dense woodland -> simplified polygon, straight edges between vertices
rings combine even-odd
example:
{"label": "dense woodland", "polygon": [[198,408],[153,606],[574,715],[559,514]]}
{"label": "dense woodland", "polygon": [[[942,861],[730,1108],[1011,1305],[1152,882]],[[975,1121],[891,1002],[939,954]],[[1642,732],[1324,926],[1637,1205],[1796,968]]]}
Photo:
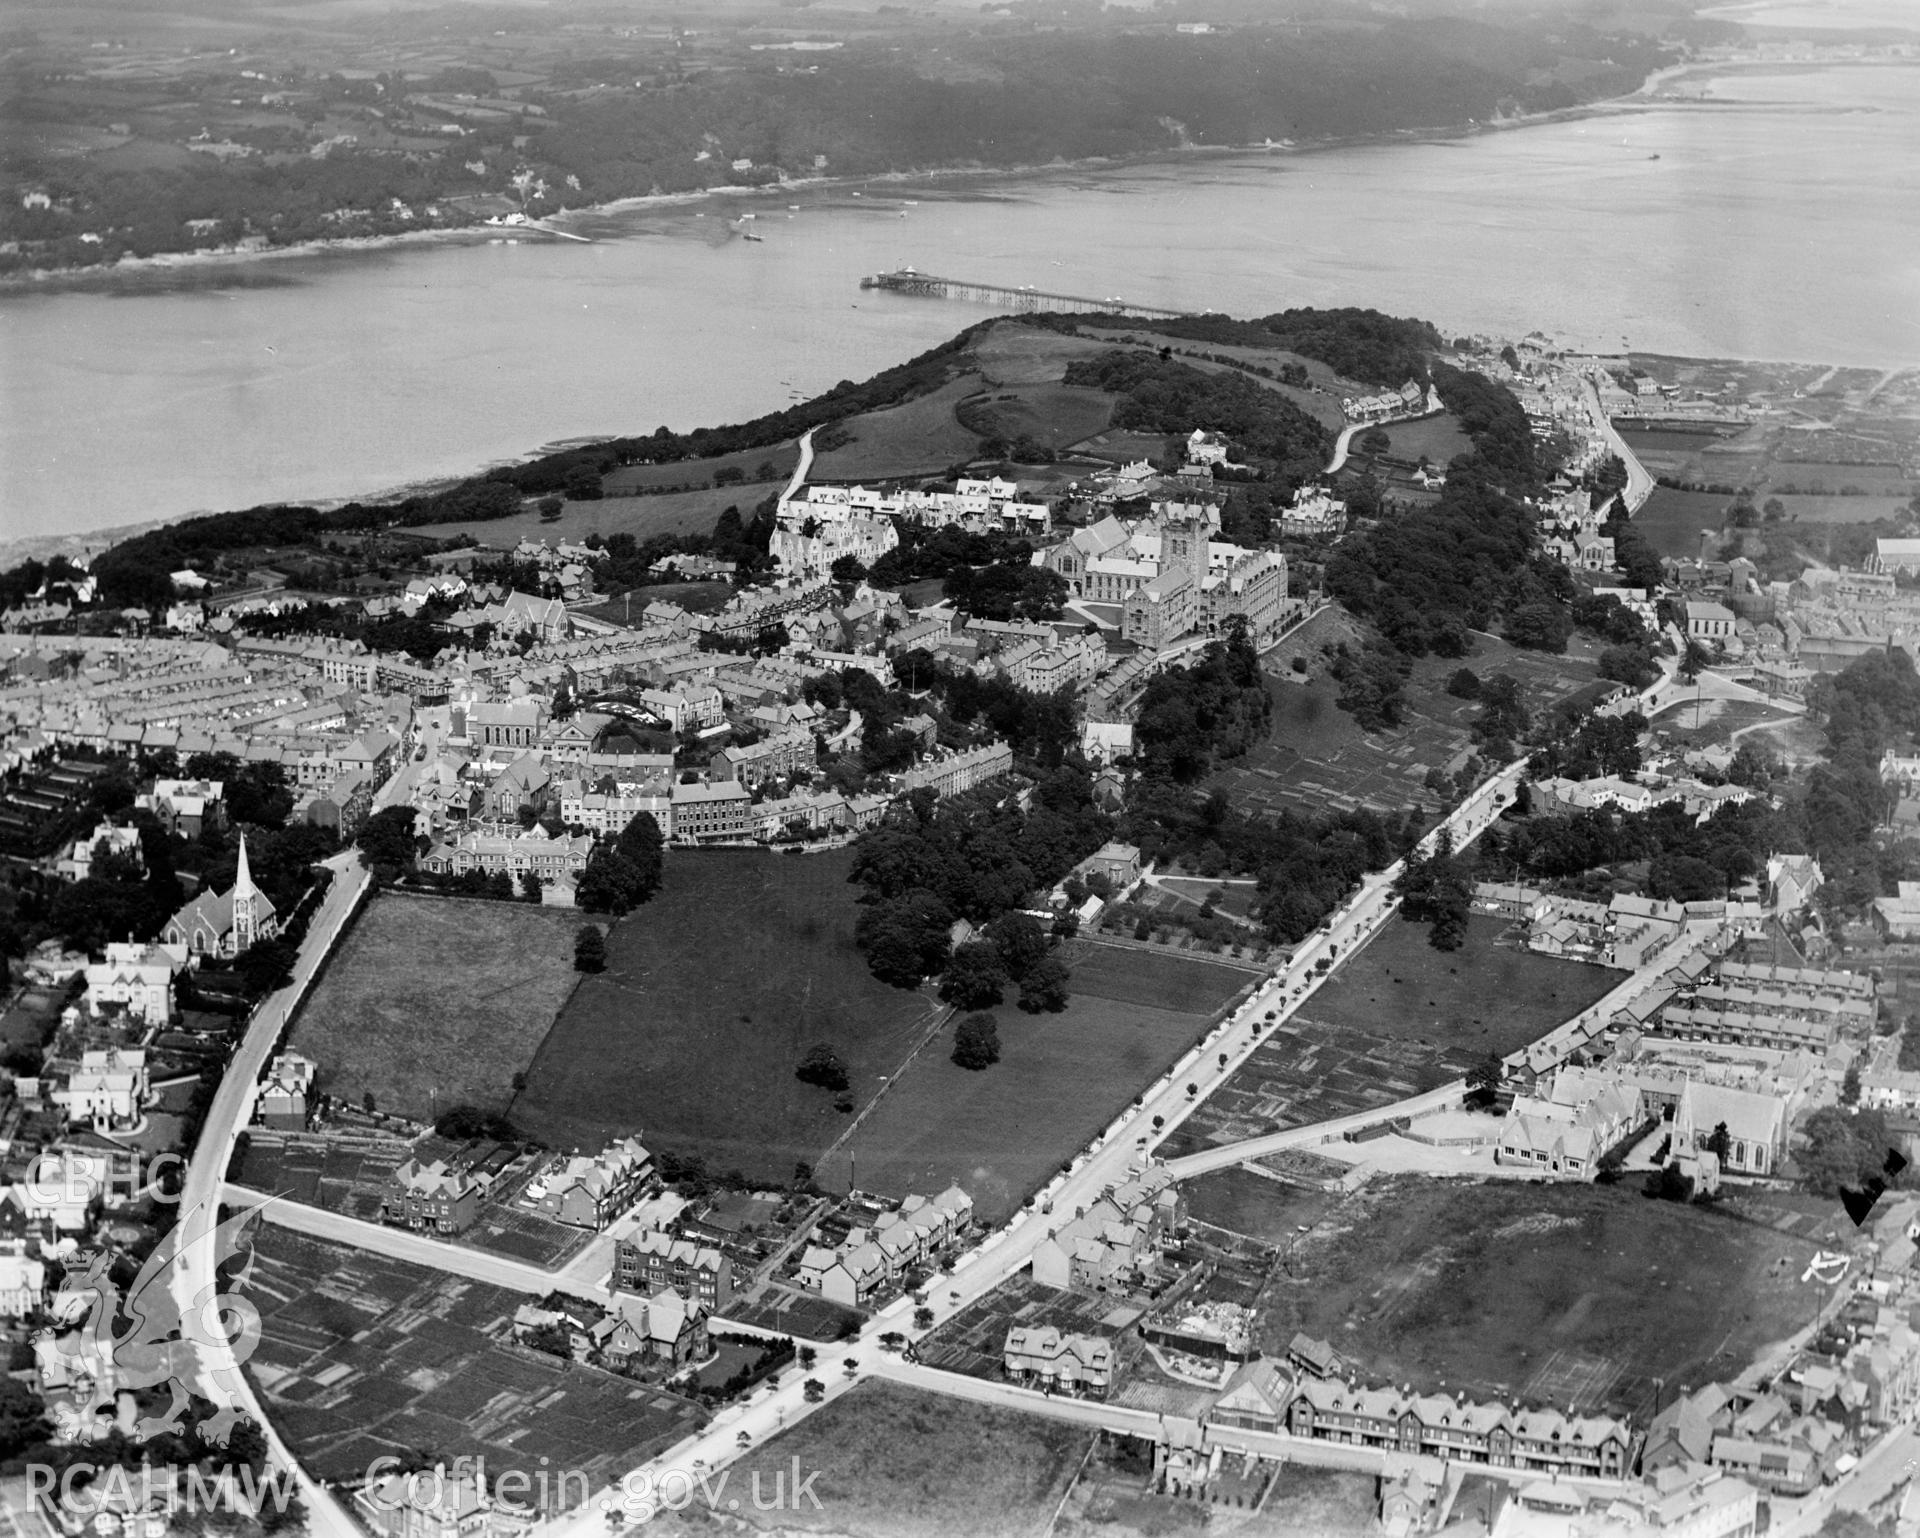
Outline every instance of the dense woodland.
{"label": "dense woodland", "polygon": [[1294,480],[1312,475],[1325,463],[1333,442],[1325,427],[1284,396],[1236,372],[1205,372],[1187,363],[1135,349],[1118,349],[1071,363],[1065,372],[1065,384],[1099,388],[1119,395],[1110,424],[1116,429],[1185,436],[1197,422],[1228,438],[1236,459],[1263,460]]}
{"label": "dense woodland", "polygon": [[1324,363],[1343,378],[1386,386],[1428,378],[1430,355],[1446,343],[1430,322],[1393,317],[1371,309],[1347,307],[1330,309],[1292,309],[1245,321],[1219,313],[1147,320],[1094,315],[1073,317],[1084,328],[1118,327],[1218,345],[1288,351]]}

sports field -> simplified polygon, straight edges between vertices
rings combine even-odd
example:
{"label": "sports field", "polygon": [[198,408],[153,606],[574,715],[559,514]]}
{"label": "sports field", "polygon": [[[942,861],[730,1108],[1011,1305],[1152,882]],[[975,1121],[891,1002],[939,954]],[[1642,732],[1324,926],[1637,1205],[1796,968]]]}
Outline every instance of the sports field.
{"label": "sports field", "polygon": [[1253,974],[1182,957],[1104,946],[1076,946],[1072,1003],[1060,1014],[1027,1015],[1008,1005],[996,1010],[1001,1060],[983,1071],[968,1071],[951,1063],[952,1031],[947,1027],[919,1053],[840,1149],[819,1165],[818,1178],[833,1189],[850,1184],[883,1194],[933,1193],[956,1181],[974,1197],[977,1215],[992,1223],[1002,1220],[1203,1034],[1220,1008],[1255,979]]}
{"label": "sports field", "polygon": [[[1293,1247],[1263,1303],[1263,1346],[1278,1353],[1297,1329],[1331,1341],[1369,1380],[1568,1408],[1646,1415],[1657,1376],[1670,1387],[1728,1377],[1810,1320],[1820,1299],[1799,1278],[1814,1246],[1806,1239],[1714,1211],[1648,1200],[1633,1185],[1462,1183],[1408,1178],[1374,1183],[1329,1214]],[[1269,1232],[1251,1237],[1290,1242],[1293,1233]]]}
{"label": "sports field", "polygon": [[651,1147],[704,1156],[712,1166],[784,1184],[798,1161],[813,1161],[846,1124],[830,1092],[795,1080],[795,1067],[814,1043],[829,1042],[847,1065],[856,1104],[864,1104],[930,1025],[935,1004],[929,994],[891,989],[873,978],[853,941],[857,890],[846,881],[852,854],[777,855],[755,850],[669,851],[662,888],[653,900],[612,926],[606,972],[584,979],[532,1057],[528,1087],[512,1108],[516,1125],[556,1147],[598,1147],[611,1135],[639,1132]]}
{"label": "sports field", "polygon": [[579,978],[572,966],[574,937],[583,920],[578,914],[529,904],[386,894],[375,898],[353,925],[292,1025],[291,1045],[317,1062],[321,1089],[357,1104],[370,1093],[379,1109],[425,1119],[457,1103],[500,1109],[508,1103],[513,1075],[524,1067]]}

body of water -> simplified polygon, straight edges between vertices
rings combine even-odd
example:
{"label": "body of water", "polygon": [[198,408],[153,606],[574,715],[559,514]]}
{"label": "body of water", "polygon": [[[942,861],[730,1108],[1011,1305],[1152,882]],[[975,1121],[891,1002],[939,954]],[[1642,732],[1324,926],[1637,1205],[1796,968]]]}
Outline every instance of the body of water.
{"label": "body of water", "polygon": [[[1175,161],[1112,171],[911,187],[883,183],[578,217],[592,240],[456,241],[182,269],[120,290],[12,294],[0,299],[0,536],[64,533],[267,501],[363,495],[468,470],[562,439],[745,419],[906,358],[987,312],[983,308],[860,291],[863,274],[905,266],[967,278],[1183,308],[1261,314],[1295,305],[1358,305],[1429,318],[1450,334],[1545,332],[1578,346],[1894,367],[1920,358],[1920,65],[1866,65],[1682,80],[1688,98],[1633,102],[1584,118],[1455,140]],[[740,239],[737,211],[749,209],[760,241]]]}

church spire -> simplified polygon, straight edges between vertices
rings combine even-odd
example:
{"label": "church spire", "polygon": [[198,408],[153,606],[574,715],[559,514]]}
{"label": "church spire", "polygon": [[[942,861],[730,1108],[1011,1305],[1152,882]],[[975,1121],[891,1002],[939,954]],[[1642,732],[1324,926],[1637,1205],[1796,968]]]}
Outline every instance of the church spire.
{"label": "church spire", "polygon": [[250,875],[246,838],[242,833],[235,882],[230,895],[231,911],[231,929],[234,953],[239,954],[250,948],[258,937],[258,891]]}

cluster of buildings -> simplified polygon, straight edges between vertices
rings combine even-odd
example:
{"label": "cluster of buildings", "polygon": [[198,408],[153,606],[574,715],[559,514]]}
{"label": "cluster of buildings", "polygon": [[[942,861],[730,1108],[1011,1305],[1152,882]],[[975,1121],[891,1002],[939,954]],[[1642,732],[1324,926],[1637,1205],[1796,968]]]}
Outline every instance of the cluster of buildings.
{"label": "cluster of buildings", "polygon": [[1736,784],[1711,784],[1689,777],[1651,774],[1644,777],[1603,776],[1578,781],[1563,777],[1550,777],[1533,782],[1532,791],[1536,811],[1564,814],[1613,807],[1629,812],[1642,812],[1675,802],[1698,823],[1704,823],[1725,806],[1743,804],[1755,798],[1756,791]]}
{"label": "cluster of buildings", "polygon": [[1256,646],[1270,643],[1304,610],[1303,602],[1289,598],[1287,557],[1270,549],[1250,550],[1213,538],[1219,526],[1219,508],[1208,502],[1161,502],[1151,503],[1150,516],[1127,523],[1112,514],[1035,553],[1034,561],[1063,577],[1071,593],[1085,602],[1118,608],[1120,637],[1148,651],[1157,651],[1188,636],[1222,634],[1229,619],[1243,619]]}
{"label": "cluster of buildings", "polygon": [[960,478],[951,491],[906,489],[884,491],[859,485],[801,484],[782,497],[776,508],[776,528],[769,548],[779,570],[793,576],[826,576],[836,561],[851,556],[866,567],[899,545],[897,521],[905,518],[928,528],[957,527],[973,533],[1007,532],[1039,538],[1052,527],[1052,511],[1047,503],[1023,498],[1018,485],[996,476],[985,480]]}
{"label": "cluster of buildings", "polygon": [[1161,1167],[1147,1169],[1108,1189],[1084,1210],[1053,1228],[1033,1253],[1030,1263],[1033,1280],[1060,1290],[1127,1291],[1137,1285],[1185,1228],[1187,1213],[1184,1196]]}
{"label": "cluster of buildings", "polygon": [[[393,1172],[382,1193],[380,1219],[386,1223],[443,1236],[457,1235],[470,1227],[509,1172],[524,1166],[527,1155],[514,1146],[476,1139],[445,1157],[408,1156]],[[549,1158],[532,1172],[518,1198],[520,1205],[560,1222],[599,1232],[660,1183],[649,1152],[632,1137],[614,1141],[597,1155],[563,1155]]]}
{"label": "cluster of buildings", "polygon": [[834,1245],[814,1243],[804,1247],[794,1272],[798,1286],[849,1307],[865,1306],[879,1291],[898,1284],[908,1270],[920,1265],[962,1233],[972,1221],[973,1203],[967,1193],[955,1184],[933,1198],[910,1194],[898,1206],[879,1210],[870,1224],[852,1225]]}
{"label": "cluster of buildings", "polygon": [[1781,1366],[1681,1393],[1652,1418],[1641,1456],[1648,1476],[1678,1467],[1711,1466],[1774,1495],[1803,1496],[1832,1481],[1854,1455],[1885,1430],[1907,1421],[1920,1401],[1920,1334],[1913,1329],[1911,1274],[1915,1232],[1920,1230],[1920,1200],[1905,1198],[1879,1212],[1869,1243],[1877,1274],[1859,1277],[1823,1306],[1811,1337]]}
{"label": "cluster of buildings", "polygon": [[1376,424],[1436,414],[1445,409],[1434,387],[1409,380],[1398,389],[1366,396],[1344,398],[1341,402],[1342,411],[1349,423]]}
{"label": "cluster of buildings", "polygon": [[[1728,938],[1758,938],[1772,921],[1791,922],[1807,912],[1825,877],[1811,855],[1777,855],[1769,857],[1765,886],[1749,881],[1723,897],[1685,902],[1617,892],[1604,903],[1546,892],[1523,883],[1480,882],[1472,898],[1474,909],[1504,919],[1524,934],[1528,947],[1540,953],[1637,971],[1690,934],[1711,929]],[[1628,810],[1642,810],[1641,797],[1662,794],[1636,782],[1609,779],[1582,782],[1542,781],[1551,808],[1565,810],[1576,791],[1583,806],[1619,805]]]}

